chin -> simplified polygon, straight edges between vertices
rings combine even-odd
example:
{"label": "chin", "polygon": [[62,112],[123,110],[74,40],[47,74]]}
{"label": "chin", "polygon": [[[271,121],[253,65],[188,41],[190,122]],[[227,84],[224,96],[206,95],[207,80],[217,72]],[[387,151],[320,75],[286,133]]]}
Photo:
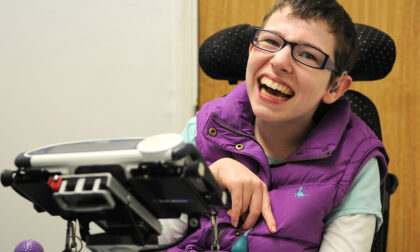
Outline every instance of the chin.
{"label": "chin", "polygon": [[252,107],[253,113],[257,119],[269,122],[273,122],[278,121],[278,120],[275,115],[276,111],[274,111],[264,106],[259,105],[253,106]]}

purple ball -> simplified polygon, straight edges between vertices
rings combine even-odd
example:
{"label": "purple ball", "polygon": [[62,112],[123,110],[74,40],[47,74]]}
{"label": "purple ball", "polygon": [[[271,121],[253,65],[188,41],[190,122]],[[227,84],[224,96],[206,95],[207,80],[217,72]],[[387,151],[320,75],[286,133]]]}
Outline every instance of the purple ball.
{"label": "purple ball", "polygon": [[15,252],[44,252],[43,247],[36,241],[29,239],[31,240],[25,240],[19,243],[16,247],[14,251]]}

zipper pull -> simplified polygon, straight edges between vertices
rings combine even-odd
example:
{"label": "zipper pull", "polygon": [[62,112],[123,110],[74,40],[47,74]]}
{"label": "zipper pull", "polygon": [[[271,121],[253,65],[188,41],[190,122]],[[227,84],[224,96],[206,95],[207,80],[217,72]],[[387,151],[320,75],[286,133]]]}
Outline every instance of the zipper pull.
{"label": "zipper pull", "polygon": [[233,246],[231,250],[231,252],[248,252],[248,244],[247,237],[248,233],[254,228],[250,228],[241,236]]}

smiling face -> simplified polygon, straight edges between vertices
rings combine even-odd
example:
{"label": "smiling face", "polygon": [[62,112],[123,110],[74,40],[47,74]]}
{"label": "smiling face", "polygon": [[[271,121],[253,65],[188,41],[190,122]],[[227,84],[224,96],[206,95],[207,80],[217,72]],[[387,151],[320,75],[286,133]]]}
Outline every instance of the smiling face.
{"label": "smiling face", "polygon": [[[304,65],[294,60],[291,54],[291,47],[289,44],[281,50],[275,53],[266,52],[252,46],[251,45],[246,74],[247,89],[252,108],[257,120],[269,122],[288,123],[305,126],[312,120],[313,115],[322,99],[328,104],[336,100],[331,99],[329,89],[329,80],[331,75],[331,71],[326,69],[315,69]],[[303,20],[289,14],[291,9],[287,6],[272,14],[265,25],[264,29],[275,32],[287,40],[292,42],[308,44],[321,50],[332,57],[333,62],[334,58],[335,39],[326,22],[319,20]]]}

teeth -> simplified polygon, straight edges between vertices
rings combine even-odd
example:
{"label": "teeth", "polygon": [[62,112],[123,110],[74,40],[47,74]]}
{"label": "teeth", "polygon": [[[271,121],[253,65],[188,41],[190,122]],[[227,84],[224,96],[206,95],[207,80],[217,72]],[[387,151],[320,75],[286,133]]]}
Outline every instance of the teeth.
{"label": "teeth", "polygon": [[275,96],[269,93],[264,89],[262,89],[261,92],[263,94],[266,96],[270,97],[271,98],[283,101],[285,101],[289,98],[282,96],[281,97]]}
{"label": "teeth", "polygon": [[266,77],[263,77],[261,80],[261,84],[263,84],[271,88],[272,89],[282,92],[282,93],[290,96],[293,95],[293,91],[289,88],[288,87],[272,81],[272,80]]}

